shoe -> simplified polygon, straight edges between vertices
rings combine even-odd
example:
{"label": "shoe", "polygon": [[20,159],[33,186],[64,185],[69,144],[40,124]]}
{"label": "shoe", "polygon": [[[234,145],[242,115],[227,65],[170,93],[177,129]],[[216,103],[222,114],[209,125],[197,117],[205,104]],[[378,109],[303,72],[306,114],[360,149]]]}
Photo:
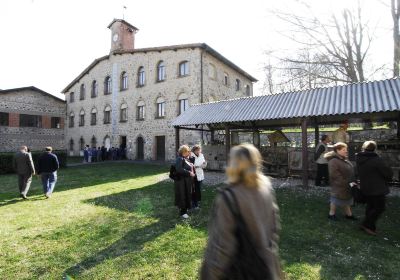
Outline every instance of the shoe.
{"label": "shoe", "polygon": [[345,218],[349,220],[357,221],[359,219],[353,215],[350,216],[346,215],[345,214]]}
{"label": "shoe", "polygon": [[188,219],[189,217],[189,215],[187,214],[185,214],[181,216],[183,219]]}
{"label": "shoe", "polygon": [[25,200],[29,198],[24,194],[20,194],[20,197],[24,199]]}
{"label": "shoe", "polygon": [[333,221],[338,221],[338,217],[337,219],[336,215],[328,215],[328,219],[329,219]]}
{"label": "shoe", "polygon": [[48,200],[51,196],[51,193],[46,193],[45,196]]}
{"label": "shoe", "polygon": [[363,231],[370,235],[375,236],[377,235],[376,231],[374,231],[362,225],[361,228]]}

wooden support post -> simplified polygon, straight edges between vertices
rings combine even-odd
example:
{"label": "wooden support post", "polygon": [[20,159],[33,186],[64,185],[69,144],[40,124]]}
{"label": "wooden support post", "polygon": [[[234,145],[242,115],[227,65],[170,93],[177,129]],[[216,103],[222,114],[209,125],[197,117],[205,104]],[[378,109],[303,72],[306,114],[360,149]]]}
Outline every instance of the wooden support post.
{"label": "wooden support post", "polygon": [[215,130],[212,129],[210,133],[211,134],[210,138],[211,144],[214,144],[215,138]]}
{"label": "wooden support post", "polygon": [[302,177],[303,187],[306,188],[308,187],[308,156],[307,137],[307,119],[303,119],[302,122],[301,126],[302,130]]}
{"label": "wooden support post", "polygon": [[320,135],[320,134],[318,122],[315,118],[314,128],[315,126],[315,146],[316,148],[319,143]]}
{"label": "wooden support post", "polygon": [[397,120],[397,138],[400,139],[400,115],[399,113]]}
{"label": "wooden support post", "polygon": [[228,126],[225,126],[225,140],[226,152],[225,150],[226,156],[226,162],[228,163],[230,149],[231,143],[231,139],[230,130]]}
{"label": "wooden support post", "polygon": [[180,142],[180,136],[179,131],[180,131],[179,127],[175,127],[175,150],[177,154],[179,148]]}

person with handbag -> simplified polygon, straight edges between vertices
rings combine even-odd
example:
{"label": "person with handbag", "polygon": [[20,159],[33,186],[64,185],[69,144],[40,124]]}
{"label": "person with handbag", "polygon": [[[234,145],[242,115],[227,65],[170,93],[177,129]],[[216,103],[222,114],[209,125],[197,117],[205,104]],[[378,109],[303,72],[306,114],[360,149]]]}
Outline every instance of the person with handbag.
{"label": "person with handbag", "polygon": [[176,177],[174,181],[175,191],[175,205],[179,208],[180,216],[184,219],[190,218],[187,212],[191,207],[191,202],[193,183],[194,185],[193,178],[195,177],[194,166],[189,160],[190,152],[190,148],[186,145],[182,145],[178,150],[178,155],[175,163]]}
{"label": "person with handbag", "polygon": [[251,144],[242,144],[232,148],[226,174],[228,178],[228,186],[220,190],[214,203],[213,214],[209,227],[209,237],[200,274],[200,279],[206,280],[221,279],[282,279],[282,273],[278,253],[279,212],[270,180],[262,174],[262,157],[258,150]]}
{"label": "person with handbag", "polygon": [[357,220],[357,218],[352,215],[351,205],[353,205],[353,200],[351,188],[356,186],[355,180],[354,169],[353,165],[347,158],[348,155],[347,144],[341,142],[334,144],[333,151],[326,154],[325,157],[328,161],[329,179],[331,188],[330,203],[330,209],[328,218],[335,221],[338,219],[336,215],[336,209],[338,206],[343,208],[345,212],[345,218],[351,220]]}
{"label": "person with handbag", "polygon": [[376,152],[377,144],[373,141],[365,141],[362,147],[362,152],[358,153],[356,157],[356,163],[360,184],[361,192],[366,203],[365,218],[360,228],[365,231],[367,234],[376,235],[376,223],[378,219],[385,210],[385,197],[390,191],[387,182],[391,180],[393,176],[393,173],[391,169]]}

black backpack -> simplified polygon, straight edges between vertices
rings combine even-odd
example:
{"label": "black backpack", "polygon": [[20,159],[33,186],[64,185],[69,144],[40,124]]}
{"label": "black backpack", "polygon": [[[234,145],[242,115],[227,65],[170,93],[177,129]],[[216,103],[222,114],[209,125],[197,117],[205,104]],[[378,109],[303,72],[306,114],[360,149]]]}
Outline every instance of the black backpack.
{"label": "black backpack", "polygon": [[[238,245],[238,249],[226,274],[224,279],[235,280],[241,279],[256,280],[274,279],[270,269],[259,255],[252,241],[251,233],[249,232],[240,212],[237,200],[232,190],[226,187],[225,191],[221,191],[222,196],[228,207],[233,215],[236,224],[235,235]],[[233,200],[233,204],[228,196],[228,191]]]}
{"label": "black backpack", "polygon": [[178,176],[176,168],[174,164],[173,163],[170,167],[169,174],[169,178],[170,178],[175,181],[176,180],[180,179],[179,178],[179,176]]}

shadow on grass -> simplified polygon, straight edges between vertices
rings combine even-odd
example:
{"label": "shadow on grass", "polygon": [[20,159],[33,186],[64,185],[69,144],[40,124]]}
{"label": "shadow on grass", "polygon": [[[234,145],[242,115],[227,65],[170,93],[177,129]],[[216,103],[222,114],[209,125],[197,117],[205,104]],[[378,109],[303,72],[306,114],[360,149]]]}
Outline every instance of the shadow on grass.
{"label": "shadow on grass", "polygon": [[[166,166],[154,165],[144,165],[128,163],[111,162],[106,164],[90,165],[85,165],[65,168],[58,171],[58,180],[55,188],[55,192],[60,192],[80,188],[91,187],[96,185],[122,181],[134,178],[156,175],[163,172],[167,173],[168,169]],[[1,175],[0,178],[1,182],[0,189],[0,207],[25,201],[19,198],[17,179],[17,175]],[[28,194],[30,200],[34,200],[43,195],[41,183],[39,179],[35,176],[32,181],[32,185]]]}
{"label": "shadow on grass", "polygon": [[65,271],[65,275],[69,275],[73,277],[78,277],[84,272],[98,265],[106,260],[114,259],[132,252],[137,252],[139,253],[145,243],[154,240],[165,233],[175,228],[177,224],[183,223],[201,230],[206,231],[206,227],[208,220],[208,209],[210,203],[206,203],[204,212],[193,215],[189,221],[181,221],[177,209],[173,204],[173,183],[168,180],[138,189],[134,189],[115,194],[99,197],[84,201],[84,202],[103,207],[108,207],[120,211],[125,211],[133,214],[140,220],[141,217],[155,219],[152,224],[130,230],[121,238],[109,246],[97,252],[90,257],[71,267]]}

